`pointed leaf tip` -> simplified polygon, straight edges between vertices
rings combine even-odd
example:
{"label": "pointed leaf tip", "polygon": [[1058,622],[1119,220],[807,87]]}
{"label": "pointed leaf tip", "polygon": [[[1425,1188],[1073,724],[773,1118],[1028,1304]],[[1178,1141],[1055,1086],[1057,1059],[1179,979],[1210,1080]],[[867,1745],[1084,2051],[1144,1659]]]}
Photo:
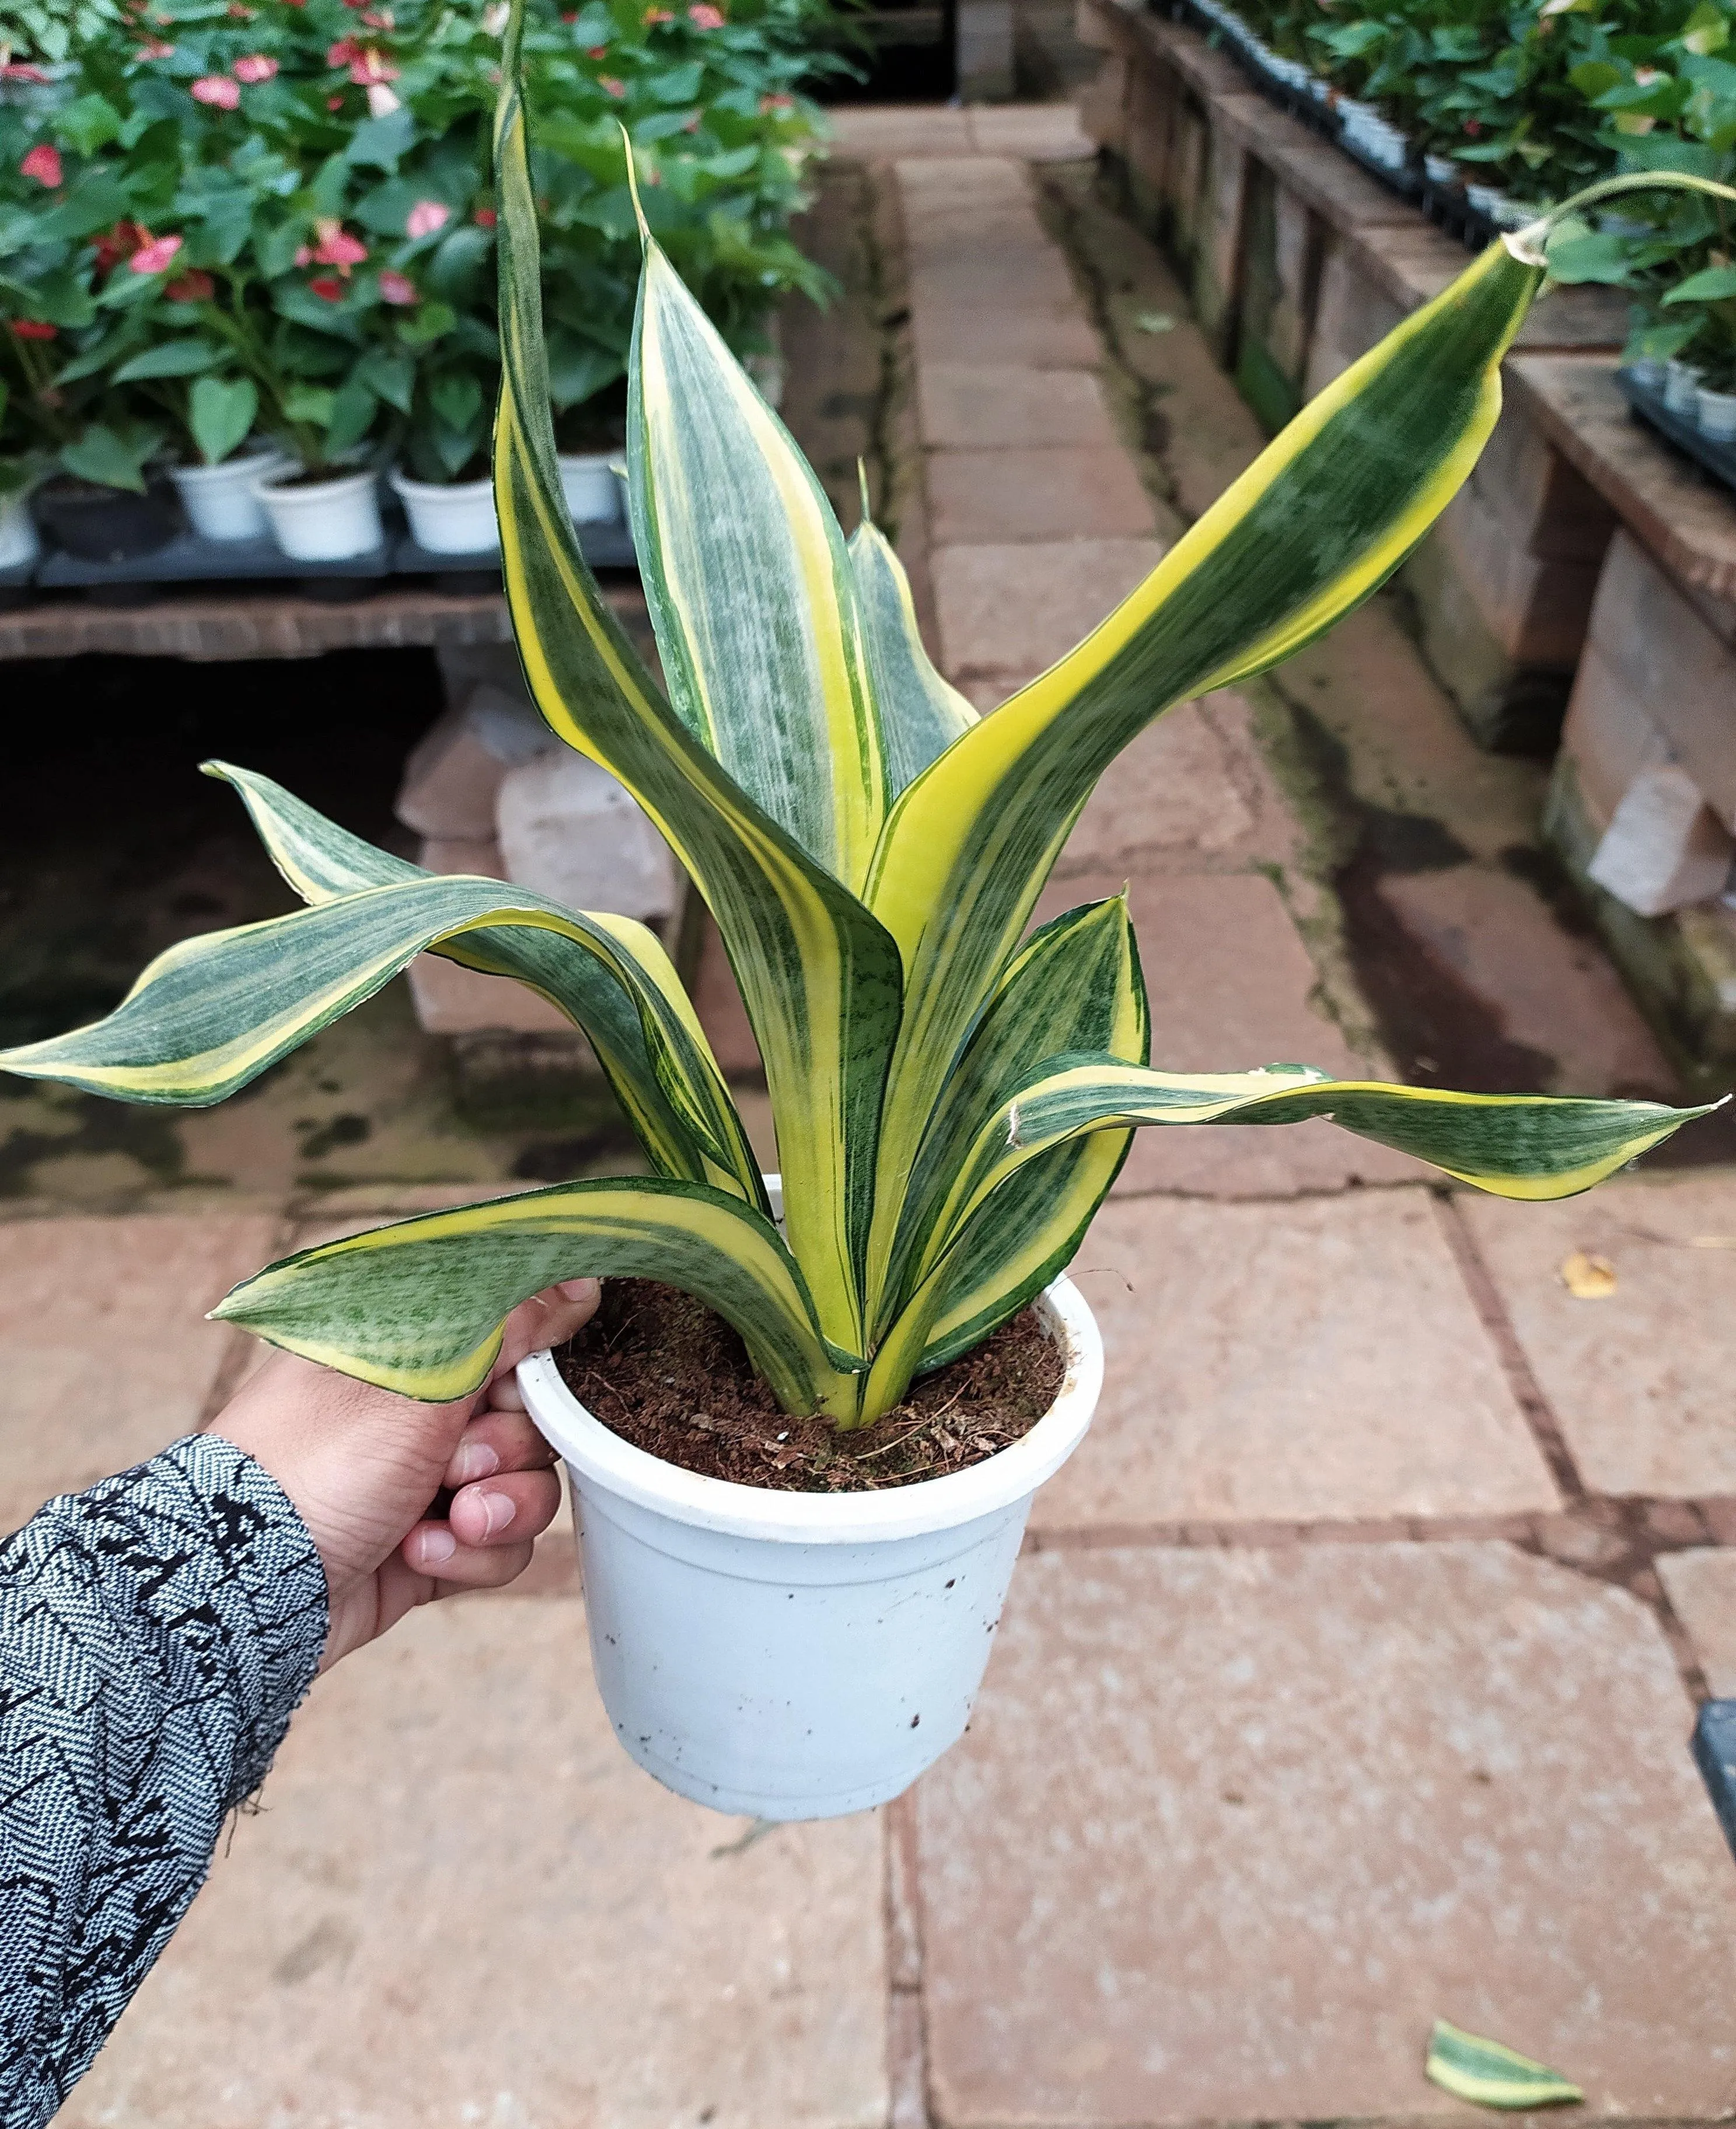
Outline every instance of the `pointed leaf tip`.
{"label": "pointed leaf tip", "polygon": [[635,152],[632,137],[624,122],[617,121],[622,141],[627,178],[635,216],[643,245],[648,247],[652,241],[646,218],[644,212],[638,183]]}
{"label": "pointed leaf tip", "polygon": [[1499,2042],[1464,2031],[1442,2019],[1435,2020],[1424,2070],[1430,2081],[1457,2097],[1481,2106],[1507,2110],[1523,2110],[1544,2106],[1581,2103],[1584,2092],[1543,2064],[1524,2056]]}

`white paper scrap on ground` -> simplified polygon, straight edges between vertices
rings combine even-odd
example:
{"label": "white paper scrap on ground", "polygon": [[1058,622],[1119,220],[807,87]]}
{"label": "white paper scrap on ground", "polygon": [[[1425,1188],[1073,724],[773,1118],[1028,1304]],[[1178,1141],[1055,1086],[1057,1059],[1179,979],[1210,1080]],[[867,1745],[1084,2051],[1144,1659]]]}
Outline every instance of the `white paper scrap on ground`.
{"label": "white paper scrap on ground", "polygon": [[1677,764],[1662,764],[1642,769],[1620,801],[1588,869],[1590,878],[1639,915],[1654,917],[1714,898],[1724,889],[1736,845],[1709,807],[1691,777]]}

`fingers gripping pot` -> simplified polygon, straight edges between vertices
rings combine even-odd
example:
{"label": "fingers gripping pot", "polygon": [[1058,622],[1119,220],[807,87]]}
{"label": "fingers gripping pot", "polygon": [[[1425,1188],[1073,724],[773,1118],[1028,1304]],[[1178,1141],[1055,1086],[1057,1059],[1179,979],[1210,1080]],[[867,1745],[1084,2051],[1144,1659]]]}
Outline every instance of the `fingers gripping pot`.
{"label": "fingers gripping pot", "polygon": [[880,1492],[818,1495],[743,1486],[688,1472],[637,1448],[605,1426],[571,1393],[546,1350],[521,1364],[517,1378],[532,1416],[568,1466],[596,1680],[617,1733],[632,1758],[673,1791],[722,1812],[780,1820],[823,1818],[866,1808],[897,1796],[961,1736],[980,1684],[1034,1493],[1083,1439],[1100,1392],[1104,1358],[1095,1322],[1078,1291],[1063,1277],[1038,1298],[1037,1311],[1066,1358],[1063,1385],[1051,1410],[1017,1443],[964,1471]]}

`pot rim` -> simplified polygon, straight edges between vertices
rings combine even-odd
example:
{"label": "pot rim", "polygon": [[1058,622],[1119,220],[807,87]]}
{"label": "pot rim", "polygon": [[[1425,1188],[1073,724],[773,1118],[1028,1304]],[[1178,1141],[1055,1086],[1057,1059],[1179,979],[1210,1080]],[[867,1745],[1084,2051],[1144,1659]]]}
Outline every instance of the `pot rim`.
{"label": "pot rim", "polygon": [[305,469],[289,459],[284,464],[256,473],[250,484],[252,493],[262,502],[274,502],[294,507],[305,502],[324,502],[341,498],[378,481],[374,469],[364,469],[332,476],[293,489],[282,483],[285,473],[298,474]]}
{"label": "pot rim", "polygon": [[417,481],[393,466],[386,476],[391,487],[401,496],[432,498],[436,501],[473,502],[484,493],[492,495],[494,485],[492,474],[470,482],[430,483]]}
{"label": "pot rim", "polygon": [[170,479],[177,483],[197,483],[219,477],[256,479],[295,464],[290,455],[279,446],[267,443],[250,450],[245,445],[217,464],[171,463],[168,469]]}
{"label": "pot rim", "polygon": [[1090,1424],[1101,1388],[1104,1362],[1100,1336],[1089,1305],[1065,1274],[1043,1289],[1038,1300],[1066,1360],[1064,1381],[1051,1409],[1018,1441],[964,1470],[878,1493],[808,1494],[747,1486],[687,1471],[634,1446],[603,1425],[569,1389],[547,1348],[519,1364],[517,1379],[535,1423],[575,1474],[608,1493],[685,1524],[746,1538],[809,1544],[856,1543],[911,1537],[962,1526],[1027,1498],[1066,1460]]}

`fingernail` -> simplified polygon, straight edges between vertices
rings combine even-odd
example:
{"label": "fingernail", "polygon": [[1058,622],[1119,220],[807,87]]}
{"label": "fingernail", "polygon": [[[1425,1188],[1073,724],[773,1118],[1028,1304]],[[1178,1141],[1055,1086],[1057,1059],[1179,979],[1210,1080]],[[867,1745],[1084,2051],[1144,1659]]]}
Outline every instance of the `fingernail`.
{"label": "fingernail", "polygon": [[486,1478],[498,1470],[500,1460],[496,1450],[485,1441],[474,1440],[462,1442],[455,1453],[448,1469],[447,1484],[453,1488]]}
{"label": "fingernail", "polygon": [[559,1283],[557,1290],[566,1298],[577,1303],[597,1299],[600,1293],[599,1282],[594,1277],[584,1277]]}
{"label": "fingernail", "polygon": [[516,1503],[510,1496],[502,1493],[493,1493],[479,1496],[485,1513],[485,1525],[483,1536],[484,1543],[508,1526],[516,1515]]}
{"label": "fingernail", "polygon": [[432,1566],[449,1560],[457,1550],[456,1540],[450,1530],[443,1525],[435,1525],[425,1529],[421,1535],[419,1548],[420,1562],[425,1566]]}

